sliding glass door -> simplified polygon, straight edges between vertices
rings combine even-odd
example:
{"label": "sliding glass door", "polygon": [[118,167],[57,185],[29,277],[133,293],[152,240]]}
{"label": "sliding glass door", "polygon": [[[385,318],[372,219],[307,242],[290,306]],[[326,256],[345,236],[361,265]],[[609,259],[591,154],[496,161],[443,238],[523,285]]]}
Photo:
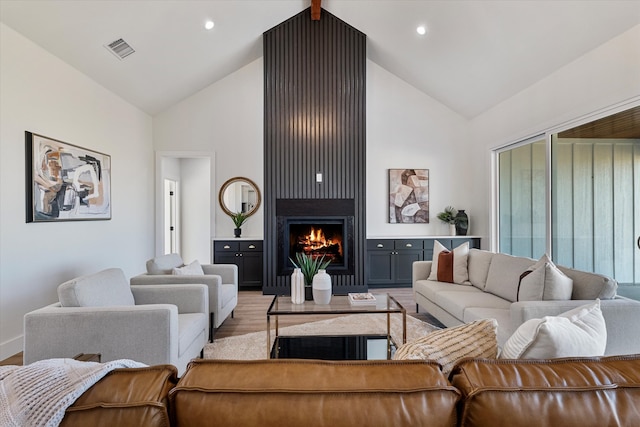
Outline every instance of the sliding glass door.
{"label": "sliding glass door", "polygon": [[498,153],[499,169],[499,245],[502,252],[520,256],[538,258],[546,252],[545,225],[545,201],[546,139],[542,136],[521,143],[514,147],[510,147]]}
{"label": "sliding glass door", "polygon": [[557,133],[547,134],[497,150],[498,212],[497,241],[501,252],[537,258],[549,251],[556,263],[569,267],[606,274],[614,278],[621,284],[640,285],[640,107],[636,107]]}
{"label": "sliding glass door", "polygon": [[637,240],[640,233],[640,139],[570,138],[563,138],[561,133],[552,135],[552,252],[557,263],[589,271],[594,271],[614,277],[619,283],[626,284],[640,283],[640,251],[637,245]]}

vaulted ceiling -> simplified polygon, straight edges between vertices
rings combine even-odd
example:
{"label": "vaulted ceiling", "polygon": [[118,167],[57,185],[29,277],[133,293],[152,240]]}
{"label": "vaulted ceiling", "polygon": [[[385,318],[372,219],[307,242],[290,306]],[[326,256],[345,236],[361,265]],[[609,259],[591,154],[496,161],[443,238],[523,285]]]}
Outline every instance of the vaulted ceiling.
{"label": "vaulted ceiling", "polygon": [[[368,58],[372,61],[463,116],[473,118],[593,49],[640,23],[640,0],[471,1],[365,0],[322,0],[322,8],[368,35]],[[119,1],[109,0],[0,0],[0,18],[3,23],[25,36],[129,102],[153,116],[262,56],[262,33],[310,6],[311,0]],[[121,61],[103,46],[121,38],[132,46],[136,52]],[[422,37],[415,31],[418,25],[425,25],[428,33]],[[204,23],[208,18],[216,22],[213,29],[205,30]]]}

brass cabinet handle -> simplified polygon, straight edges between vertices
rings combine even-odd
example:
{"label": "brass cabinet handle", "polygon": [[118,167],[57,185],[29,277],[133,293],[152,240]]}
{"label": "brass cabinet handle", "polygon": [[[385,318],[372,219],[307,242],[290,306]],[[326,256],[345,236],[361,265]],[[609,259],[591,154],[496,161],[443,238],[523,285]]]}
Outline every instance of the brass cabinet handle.
{"label": "brass cabinet handle", "polygon": [[255,245],[251,244],[250,246],[249,244],[249,249],[255,249],[256,248]]}
{"label": "brass cabinet handle", "polygon": [[384,245],[380,243],[378,244],[377,245],[378,248],[383,248],[384,246]]}
{"label": "brass cabinet handle", "polygon": [[411,243],[407,243],[406,246],[407,247],[411,248],[412,246],[412,244]]}

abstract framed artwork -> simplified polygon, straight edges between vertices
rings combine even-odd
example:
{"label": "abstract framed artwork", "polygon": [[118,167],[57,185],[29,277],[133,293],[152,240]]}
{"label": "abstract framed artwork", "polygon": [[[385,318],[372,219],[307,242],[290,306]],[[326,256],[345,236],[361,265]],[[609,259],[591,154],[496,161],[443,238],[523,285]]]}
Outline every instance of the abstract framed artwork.
{"label": "abstract framed artwork", "polygon": [[429,169],[389,169],[389,223],[429,223]]}
{"label": "abstract framed artwork", "polygon": [[108,155],[33,133],[25,131],[26,153],[26,222],[40,222],[94,220],[111,220],[111,159]]}

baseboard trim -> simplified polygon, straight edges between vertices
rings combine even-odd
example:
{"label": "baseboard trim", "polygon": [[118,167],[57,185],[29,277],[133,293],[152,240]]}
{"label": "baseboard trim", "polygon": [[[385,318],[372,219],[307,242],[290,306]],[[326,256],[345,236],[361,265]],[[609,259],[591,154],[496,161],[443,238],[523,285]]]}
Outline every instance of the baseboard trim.
{"label": "baseboard trim", "polygon": [[3,360],[20,352],[23,351],[23,335],[19,336],[1,343],[0,344],[0,360]]}

